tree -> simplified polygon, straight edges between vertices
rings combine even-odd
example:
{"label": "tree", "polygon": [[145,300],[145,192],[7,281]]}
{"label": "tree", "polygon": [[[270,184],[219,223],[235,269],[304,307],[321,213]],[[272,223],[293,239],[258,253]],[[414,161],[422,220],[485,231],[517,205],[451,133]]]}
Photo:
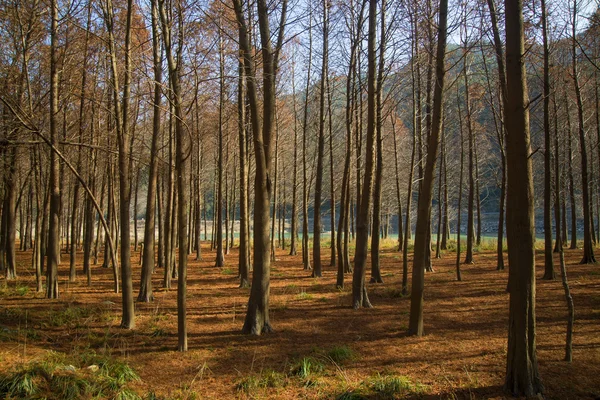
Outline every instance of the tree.
{"label": "tree", "polygon": [[[188,216],[188,196],[186,196],[186,190],[188,186],[188,167],[190,151],[188,137],[184,129],[181,83],[182,57],[184,38],[184,24],[183,5],[178,1],[168,16],[164,0],[158,0],[166,56],[172,93],[170,97],[174,112],[176,141],[176,169],[178,217],[177,221],[179,245],[177,307],[178,313],[178,350],[184,352],[188,350],[187,335],[186,305],[187,287],[187,272],[188,240],[187,230]],[[175,15],[177,19],[177,47],[173,36],[172,23]]]}
{"label": "tree", "polygon": [[[246,119],[246,104],[245,100],[246,94],[246,78],[244,74],[244,55],[243,50],[240,46],[239,52],[238,69],[238,123],[239,145],[240,177],[240,194],[239,198],[240,204],[240,235],[239,258],[239,269],[240,287],[249,287],[250,254],[248,224],[249,217],[248,198],[248,182],[247,159],[246,148],[247,144]],[[239,37],[241,42],[242,31],[243,27],[240,24],[239,31]]]}
{"label": "tree", "polygon": [[505,0],[506,26],[506,107],[505,111],[507,158],[507,232],[509,271],[509,323],[505,390],[515,396],[534,396],[543,391],[538,371],[536,347],[535,293],[534,212],[534,200],[529,128],[529,116],[527,86],[524,58],[523,0]]}
{"label": "tree", "polygon": [[328,56],[329,46],[328,42],[329,32],[329,0],[323,0],[323,38],[321,76],[320,85],[319,118],[318,148],[317,155],[317,169],[315,187],[314,217],[313,238],[313,268],[312,277],[322,277],[321,246],[320,241],[321,235],[321,205],[323,176],[322,172],[324,163],[325,133],[326,112],[325,107],[326,100],[329,96],[326,96],[328,67]]}
{"label": "tree", "polygon": [[[50,202],[49,231],[47,249],[46,284],[46,297],[50,299],[57,299],[59,294],[58,287],[58,259],[60,250],[59,245],[59,237],[60,219],[59,215],[60,207],[60,187],[59,176],[60,174],[58,157],[55,152],[51,152],[50,159]],[[58,29],[58,9],[57,0],[51,0],[50,6],[51,16],[51,24],[50,35],[51,41],[50,58],[50,141],[52,146],[58,145],[57,119],[58,109],[58,67],[57,63]]]}
{"label": "tree", "polygon": [[367,116],[367,125],[364,180],[361,190],[361,196],[360,204],[357,208],[358,215],[356,229],[357,234],[352,287],[352,302],[354,310],[363,307],[368,308],[372,307],[368,297],[365,280],[366,266],[366,260],[368,252],[369,218],[369,214],[371,203],[371,197],[374,157],[374,145],[376,130],[376,100],[377,96],[376,77],[377,57],[376,53],[377,19],[377,0],[369,0],[368,35],[368,46],[367,50],[368,66],[367,91],[368,95]]}
{"label": "tree", "polygon": [[302,207],[303,215],[302,240],[302,257],[304,270],[311,270],[309,246],[308,217],[308,207],[310,188],[309,179],[307,175],[307,146],[308,124],[308,116],[309,92],[311,79],[312,59],[312,6],[309,2],[309,25],[308,29],[309,39],[309,45],[307,71],[306,89],[304,94],[305,98],[304,104],[303,127],[302,150],[303,178],[303,203]]}
{"label": "tree", "polygon": [[383,126],[382,107],[382,96],[384,76],[384,60],[386,41],[386,24],[385,20],[386,4],[386,0],[382,0],[381,5],[380,21],[381,25],[380,30],[379,53],[378,68],[376,82],[376,156],[375,175],[373,193],[373,210],[372,215],[373,219],[372,228],[371,257],[371,283],[384,283],[381,275],[379,258],[380,244],[380,237],[379,232],[381,225],[381,196],[383,173],[383,145],[382,132]]}
{"label": "tree", "polygon": [[443,101],[445,74],[445,60],[447,33],[447,20],[448,4],[447,0],[440,0],[439,11],[437,46],[436,55],[435,78],[433,101],[431,133],[428,139],[428,149],[424,174],[418,202],[417,220],[415,236],[410,313],[408,335],[423,336],[423,308],[424,274],[426,263],[425,252],[430,251],[429,244],[430,240],[431,204],[433,193],[435,167],[442,127]]}
{"label": "tree", "polygon": [[592,236],[591,231],[593,230],[592,219],[590,209],[590,204],[587,151],[585,133],[585,123],[581,90],[579,82],[579,72],[577,54],[577,41],[576,36],[578,7],[577,0],[573,0],[572,41],[571,52],[572,50],[572,72],[576,98],[578,121],[578,129],[580,149],[581,165],[581,186],[583,206],[583,222],[584,228],[583,257],[580,263],[585,264],[596,263],[593,249]]}
{"label": "tree", "polygon": [[107,0],[104,9],[104,20],[108,34],[108,40],[110,60],[111,78],[113,86],[113,105],[115,113],[115,124],[119,154],[119,190],[120,194],[119,207],[119,216],[121,240],[121,271],[123,314],[121,321],[121,327],[127,329],[133,329],[135,325],[135,320],[133,298],[133,287],[131,275],[131,245],[130,224],[131,182],[130,159],[131,146],[130,135],[129,107],[131,87],[131,22],[133,14],[133,0],[128,0],[126,12],[125,35],[125,59],[123,89],[123,93],[121,94],[115,34],[114,30],[115,20],[112,0]]}
{"label": "tree", "polygon": [[140,283],[140,289],[137,301],[148,302],[153,300],[152,287],[152,274],[154,270],[155,258],[155,227],[156,199],[158,167],[158,161],[156,155],[161,125],[161,92],[162,70],[162,48],[160,44],[158,8],[157,0],[152,0],[151,9],[152,32],[154,85],[153,112],[153,118],[150,161],[148,182],[146,211],[144,233],[144,243],[142,259],[142,275]]}
{"label": "tree", "polygon": [[[269,316],[270,250],[269,233],[271,182],[270,175],[274,137],[273,126],[275,115],[275,85],[280,51],[283,44],[287,7],[287,0],[282,1],[276,46],[272,45],[268,6],[265,0],[258,0],[257,5],[263,66],[263,97],[262,118],[259,112],[259,108],[255,69],[252,50],[248,35],[248,28],[241,0],[232,0],[240,32],[240,45],[244,53],[244,69],[247,80],[247,90],[250,109],[252,130],[254,141],[256,171],[255,176],[254,244],[254,270],[248,308],[242,332],[249,334],[258,335],[272,331]],[[260,125],[262,120],[262,130]]]}
{"label": "tree", "polygon": [[548,34],[547,29],[547,15],[546,0],[541,0],[542,14],[543,56],[543,100],[544,118],[543,122],[545,151],[544,152],[544,234],[545,238],[544,257],[545,270],[543,279],[550,280],[555,280],[555,275],[553,261],[551,208],[551,179],[551,162],[552,148],[550,138],[550,117],[549,113],[550,93],[549,62]]}

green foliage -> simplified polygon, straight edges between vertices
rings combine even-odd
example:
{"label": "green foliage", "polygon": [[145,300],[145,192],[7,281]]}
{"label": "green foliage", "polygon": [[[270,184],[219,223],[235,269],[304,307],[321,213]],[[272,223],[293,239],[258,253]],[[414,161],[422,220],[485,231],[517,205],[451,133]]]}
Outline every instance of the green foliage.
{"label": "green foliage", "polygon": [[105,357],[99,356],[94,353],[82,353],[79,358],[68,357],[63,354],[51,352],[43,360],[21,365],[8,372],[0,375],[0,397],[8,398],[35,399],[41,398],[50,399],[78,399],[88,397],[99,397],[126,400],[137,400],[141,398],[126,386],[131,381],[139,380],[138,375],[125,363]]}
{"label": "green foliage", "polygon": [[230,268],[223,268],[221,271],[222,274],[225,275],[233,275],[235,272]]}
{"label": "green foliage", "polygon": [[423,387],[419,384],[413,384],[408,377],[404,376],[388,375],[382,375],[379,373],[370,378],[367,382],[367,387],[384,398],[392,398],[409,394],[419,394],[423,392]]}
{"label": "green foliage", "polygon": [[155,328],[154,328],[150,334],[151,337],[164,337],[168,335],[168,333],[164,329],[157,327]]}
{"label": "green foliage", "polygon": [[24,286],[18,285],[15,289],[15,293],[20,296],[24,296],[29,292],[29,288],[28,286]]}
{"label": "green foliage", "polygon": [[325,368],[322,362],[313,357],[303,357],[301,360],[293,365],[290,370],[291,374],[300,377],[301,379],[305,379],[310,378],[311,374],[315,374],[322,373]]}
{"label": "green foliage", "polygon": [[342,363],[346,361],[355,359],[356,356],[353,350],[347,346],[343,345],[341,346],[337,346],[328,351],[327,356],[334,362],[338,364]]}
{"label": "green foliage", "polygon": [[312,294],[308,293],[303,290],[297,295],[297,299],[302,300],[309,300],[313,298]]}
{"label": "green foliage", "polygon": [[404,296],[401,289],[399,288],[389,287],[391,288],[386,288],[384,292],[383,293],[383,297],[390,298],[403,298]]}
{"label": "green foliage", "polygon": [[367,398],[361,394],[357,392],[353,391],[347,391],[336,397],[336,400],[366,400]]}
{"label": "green foliage", "polygon": [[15,286],[9,286],[6,281],[0,286],[0,296],[5,297],[13,296],[17,295],[22,297],[28,294],[30,290],[28,286],[16,280]]}
{"label": "green foliage", "polygon": [[250,375],[240,380],[236,385],[236,390],[249,393],[256,389],[275,388],[283,387],[287,385],[287,379],[285,375],[276,371],[271,370],[267,370],[257,375]]}
{"label": "green foliage", "polygon": [[78,325],[81,319],[86,319],[90,317],[94,312],[94,308],[84,307],[80,307],[74,306],[68,308],[51,313],[49,320],[49,324],[52,326],[61,327]]}

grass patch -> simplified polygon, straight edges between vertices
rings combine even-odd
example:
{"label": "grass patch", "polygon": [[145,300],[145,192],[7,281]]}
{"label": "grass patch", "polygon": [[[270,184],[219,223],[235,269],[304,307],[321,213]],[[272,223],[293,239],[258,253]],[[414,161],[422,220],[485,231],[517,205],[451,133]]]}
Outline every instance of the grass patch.
{"label": "grass patch", "polygon": [[20,296],[24,296],[28,294],[29,290],[29,287],[27,286],[22,286],[20,285],[15,288],[15,293]]}
{"label": "grass patch", "polygon": [[346,361],[352,360],[356,358],[356,353],[349,347],[344,345],[342,346],[338,346],[334,347],[327,352],[327,356],[333,361],[338,364],[342,363]]}
{"label": "grass patch", "polygon": [[224,275],[233,275],[235,272],[230,268],[223,268],[221,272]]}
{"label": "grass patch", "polygon": [[291,366],[290,372],[292,375],[297,376],[302,379],[308,379],[311,375],[315,374],[319,374],[323,372],[325,368],[322,362],[313,357],[304,357],[299,361]]}
{"label": "grass patch", "polygon": [[382,297],[394,299],[397,298],[403,298],[404,296],[401,289],[397,288],[387,288],[382,292]]}
{"label": "grass patch", "polygon": [[93,353],[83,353],[77,358],[53,352],[49,352],[41,361],[35,361],[21,365],[7,372],[0,375],[0,396],[4,398],[37,399],[43,398],[48,399],[110,398],[126,400],[142,399],[138,395],[127,387],[128,382],[139,380],[138,375],[125,363]]}
{"label": "grass patch", "polygon": [[407,376],[385,375],[378,373],[366,381],[366,386],[372,391],[385,398],[394,398],[398,396],[423,394],[424,388],[421,384],[414,384]]}
{"label": "grass patch", "polygon": [[295,297],[300,300],[309,300],[313,298],[312,294],[308,293],[303,290]]}
{"label": "grass patch", "polygon": [[94,313],[95,309],[88,307],[84,307],[74,306],[54,312],[51,312],[48,320],[49,325],[56,327],[75,326],[79,325],[81,320],[90,318]]}
{"label": "grass patch", "polygon": [[367,400],[367,397],[357,392],[353,391],[347,391],[343,393],[336,397],[336,400]]}
{"label": "grass patch", "polygon": [[283,387],[287,385],[287,378],[284,374],[271,370],[266,370],[261,373],[256,375],[250,375],[240,380],[235,386],[237,391],[243,391],[250,394],[253,391],[258,389],[275,388]]}

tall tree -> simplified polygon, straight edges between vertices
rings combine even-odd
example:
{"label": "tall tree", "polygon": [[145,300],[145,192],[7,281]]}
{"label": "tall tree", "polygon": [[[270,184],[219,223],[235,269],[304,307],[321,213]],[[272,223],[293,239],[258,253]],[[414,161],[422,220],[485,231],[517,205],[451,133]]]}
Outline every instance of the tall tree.
{"label": "tall tree", "polygon": [[327,93],[328,56],[329,46],[328,42],[329,36],[329,0],[323,0],[323,13],[322,28],[323,32],[322,43],[322,59],[320,84],[319,117],[318,146],[317,155],[317,169],[315,187],[315,200],[313,208],[314,212],[313,223],[313,277],[322,277],[321,248],[321,210],[323,178],[322,174],[324,162],[325,138],[326,110]]}
{"label": "tall tree", "polygon": [[309,41],[309,46],[307,68],[307,75],[304,104],[303,127],[302,150],[303,178],[303,216],[302,239],[302,257],[304,270],[311,270],[309,246],[309,233],[308,208],[310,187],[309,180],[307,173],[307,146],[309,102],[309,92],[311,80],[312,58],[312,46],[313,42],[312,35],[312,6],[309,1],[309,25],[308,29]]}
{"label": "tall tree", "polygon": [[583,225],[584,230],[583,253],[583,257],[580,263],[585,264],[596,263],[593,247],[592,236],[591,232],[593,227],[590,209],[590,203],[587,150],[585,134],[585,124],[582,95],[579,80],[579,75],[578,58],[577,54],[578,48],[576,32],[577,26],[578,3],[577,0],[573,0],[572,41],[571,49],[572,53],[572,69],[573,81],[576,97],[578,121],[578,129],[580,149],[581,169],[581,186],[583,206]]}
{"label": "tall tree", "polygon": [[382,111],[383,106],[382,101],[382,95],[384,79],[384,60],[386,41],[386,24],[385,20],[386,6],[386,0],[382,0],[381,4],[380,21],[380,30],[379,53],[378,68],[376,81],[376,156],[375,175],[373,193],[373,209],[372,216],[373,220],[372,229],[371,256],[371,282],[384,283],[381,275],[379,254],[380,250],[380,237],[379,232],[381,225],[381,197],[383,174],[383,141],[382,137],[383,121]]}
{"label": "tall tree", "polygon": [[[177,223],[179,244],[177,305],[178,315],[178,350],[184,352],[188,350],[186,312],[188,237],[187,233],[188,213],[188,199],[186,195],[188,184],[188,168],[190,152],[188,136],[184,130],[181,81],[182,67],[182,56],[184,44],[184,21],[183,6],[180,2],[176,2],[174,9],[167,14],[164,0],[158,0],[166,56],[172,93],[170,97],[173,107],[175,122],[176,152],[176,168],[178,219]],[[177,46],[174,41],[172,25],[177,22],[176,38]]]}
{"label": "tall tree", "polygon": [[[59,297],[58,284],[58,261],[60,249],[59,244],[60,218],[59,214],[60,208],[60,187],[59,176],[60,176],[58,156],[52,151],[50,154],[50,183],[49,187],[50,195],[50,208],[49,225],[47,249],[46,284],[46,297],[50,299],[55,299]],[[51,43],[50,48],[50,141],[52,146],[57,146],[58,142],[57,122],[58,106],[58,28],[58,7],[57,0],[51,0],[50,6],[51,18],[50,39]]]}
{"label": "tall tree", "polygon": [[[240,206],[240,226],[239,265],[239,269],[240,287],[244,288],[249,286],[250,253],[249,248],[249,241],[248,222],[249,218],[248,195],[248,173],[246,147],[247,146],[246,117],[246,78],[244,74],[244,55],[243,50],[240,46],[239,52],[238,69],[238,123],[240,174]],[[240,25],[238,28],[240,41],[243,27]]]}
{"label": "tall tree", "polygon": [[[282,0],[276,46],[272,46],[269,16],[270,12],[266,0],[257,0],[257,6],[263,69],[263,94],[262,115],[260,114],[252,47],[248,35],[248,27],[241,0],[232,0],[236,16],[240,29],[240,45],[244,53],[244,64],[248,97],[251,114],[251,122],[254,140],[255,168],[254,251],[254,269],[247,313],[242,331],[249,334],[258,335],[272,331],[269,315],[270,259],[269,225],[270,213],[271,181],[270,175],[274,137],[275,99],[275,86],[278,69],[279,54],[284,41],[284,30],[287,12],[287,0]],[[262,130],[260,125],[262,119]]]}
{"label": "tall tree", "polygon": [[155,265],[155,227],[156,199],[158,172],[158,161],[156,156],[161,128],[161,96],[162,74],[162,49],[160,42],[158,8],[157,0],[152,0],[151,7],[152,38],[153,54],[154,89],[153,98],[153,119],[148,182],[146,210],[144,232],[144,246],[142,252],[142,274],[140,284],[140,289],[137,300],[144,302],[148,302],[153,300],[152,288],[152,275]]}
{"label": "tall tree", "polygon": [[506,107],[505,112],[507,155],[507,232],[509,271],[508,289],[510,298],[509,303],[509,322],[505,390],[516,396],[535,396],[543,391],[538,371],[536,347],[534,220],[534,199],[529,128],[529,115],[525,60],[523,12],[523,0],[505,0],[506,62]]}
{"label": "tall tree", "polygon": [[377,66],[376,41],[377,31],[377,0],[369,0],[368,35],[368,45],[367,49],[368,65],[367,91],[368,95],[367,116],[367,126],[364,181],[361,190],[361,199],[357,211],[358,215],[356,229],[357,234],[352,287],[352,302],[354,310],[363,307],[368,308],[372,307],[368,297],[365,279],[366,267],[366,262],[368,251],[369,219],[369,214],[371,203],[371,197],[374,157],[374,145],[376,130],[376,108],[377,88],[376,84]]}
{"label": "tall tree", "polygon": [[544,237],[545,241],[544,246],[544,271],[543,279],[550,280],[555,280],[555,275],[553,260],[552,235],[551,199],[552,195],[551,190],[551,162],[552,148],[550,138],[550,124],[549,105],[550,101],[549,52],[548,37],[546,0],[541,0],[543,48],[543,106],[544,116],[543,122],[545,151],[544,152]]}
{"label": "tall tree", "polygon": [[428,139],[428,150],[423,180],[418,202],[417,222],[415,234],[414,256],[413,265],[410,314],[408,331],[410,335],[422,336],[423,332],[423,309],[424,275],[427,260],[425,253],[430,251],[429,245],[430,237],[431,203],[433,195],[434,176],[440,136],[442,128],[445,73],[445,59],[447,36],[447,22],[448,0],[440,0],[439,9],[438,31],[432,116],[431,132]]}
{"label": "tall tree", "polygon": [[133,0],[128,0],[126,12],[125,39],[125,58],[123,90],[121,95],[115,32],[114,33],[115,20],[112,0],[107,0],[104,9],[106,29],[107,27],[110,60],[111,78],[113,85],[113,103],[115,114],[115,126],[117,134],[120,201],[119,202],[119,219],[120,225],[119,230],[121,238],[121,273],[123,310],[121,323],[121,327],[132,330],[135,326],[132,282],[131,255],[130,244],[131,240],[130,231],[130,202],[131,198],[130,149],[129,109],[131,84],[131,25],[133,10]]}

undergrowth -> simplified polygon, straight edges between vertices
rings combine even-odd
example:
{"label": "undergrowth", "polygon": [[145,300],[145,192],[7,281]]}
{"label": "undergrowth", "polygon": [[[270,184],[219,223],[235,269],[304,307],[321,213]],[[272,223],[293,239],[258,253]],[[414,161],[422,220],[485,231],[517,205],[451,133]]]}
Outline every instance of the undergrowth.
{"label": "undergrowth", "polygon": [[0,374],[0,397],[5,398],[32,399],[54,399],[109,398],[123,400],[136,400],[141,398],[135,392],[128,388],[128,383],[139,380],[138,375],[125,363],[91,352],[73,356],[53,352],[49,352],[43,359],[20,365],[5,373]]}

